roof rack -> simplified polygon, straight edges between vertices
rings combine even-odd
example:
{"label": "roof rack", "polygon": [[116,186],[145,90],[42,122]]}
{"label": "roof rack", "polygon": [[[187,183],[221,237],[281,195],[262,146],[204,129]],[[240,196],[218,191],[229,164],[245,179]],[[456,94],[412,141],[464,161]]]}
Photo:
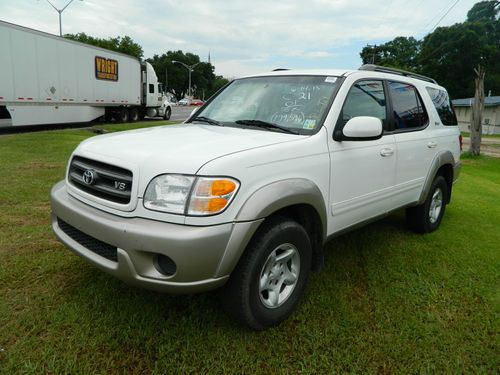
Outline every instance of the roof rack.
{"label": "roof rack", "polygon": [[287,71],[291,69],[285,68],[277,68],[272,70],[273,72],[278,71]]}
{"label": "roof rack", "polygon": [[374,71],[386,73],[396,74],[409,77],[418,79],[437,84],[435,80],[429,77],[399,69],[387,67],[371,64],[363,64],[358,70],[370,71]]}

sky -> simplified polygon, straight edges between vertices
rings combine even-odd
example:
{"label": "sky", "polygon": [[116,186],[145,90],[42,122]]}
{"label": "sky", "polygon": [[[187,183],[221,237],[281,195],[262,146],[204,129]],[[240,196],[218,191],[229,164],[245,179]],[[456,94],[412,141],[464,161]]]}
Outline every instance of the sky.
{"label": "sky", "polygon": [[[82,32],[92,36],[104,38],[127,35],[144,48],[144,59],[171,50],[181,50],[199,55],[202,61],[207,61],[209,53],[217,74],[232,78],[279,68],[304,69],[357,69],[361,64],[359,53],[366,44],[380,44],[399,36],[413,36],[420,39],[430,32],[438,21],[455,4],[446,16],[439,22],[439,26],[446,26],[465,21],[467,11],[478,1],[470,0],[311,0],[304,1],[291,0],[224,0],[74,0],[62,14],[63,33],[75,33]],[[0,0],[0,20],[17,24],[53,34],[59,34],[58,14],[46,0]],[[59,9],[63,8],[70,0],[49,0]]]}

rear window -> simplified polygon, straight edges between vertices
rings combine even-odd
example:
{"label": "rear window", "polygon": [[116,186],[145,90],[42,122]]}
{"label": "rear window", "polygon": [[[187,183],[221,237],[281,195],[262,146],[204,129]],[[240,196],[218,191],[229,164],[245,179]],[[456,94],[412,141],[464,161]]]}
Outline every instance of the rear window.
{"label": "rear window", "polygon": [[443,124],[449,126],[457,125],[457,119],[454,111],[446,91],[433,88],[427,87],[427,92],[428,92],[433,103]]}
{"label": "rear window", "polygon": [[388,84],[390,95],[391,93],[395,129],[406,129],[419,128],[425,126],[428,122],[428,117],[415,87],[410,84],[390,81]]}

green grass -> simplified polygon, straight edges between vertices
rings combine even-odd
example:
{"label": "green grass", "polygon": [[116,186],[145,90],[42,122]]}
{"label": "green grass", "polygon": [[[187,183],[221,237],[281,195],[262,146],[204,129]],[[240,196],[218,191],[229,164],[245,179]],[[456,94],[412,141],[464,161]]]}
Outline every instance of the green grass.
{"label": "green grass", "polygon": [[[500,138],[500,134],[482,134],[482,138]],[[465,137],[470,137],[470,132],[461,132],[462,136]]]}
{"label": "green grass", "polygon": [[[0,374],[42,374],[181,373],[257,373],[268,374],[349,372],[354,373],[496,373],[500,365],[499,325],[500,296],[500,160],[486,157],[464,159],[461,179],[454,189],[453,202],[448,207],[441,228],[432,234],[419,235],[406,231],[402,214],[397,214],[332,241],[327,246],[327,260],[322,272],[313,274],[303,300],[295,314],[279,327],[260,333],[251,332],[230,321],[220,309],[215,293],[187,296],[166,295],[132,288],[89,265],[56,241],[49,224],[49,193],[51,186],[63,177],[66,161],[77,143],[94,134],[86,130],[71,129],[0,137]],[[122,127],[107,126],[108,131]]]}
{"label": "green grass", "polygon": [[132,123],[124,123],[126,124],[118,123],[111,123],[94,125],[90,129],[97,132],[104,132],[123,131],[133,129],[152,127],[170,124],[178,123],[180,121],[166,121],[151,120],[147,121]]}

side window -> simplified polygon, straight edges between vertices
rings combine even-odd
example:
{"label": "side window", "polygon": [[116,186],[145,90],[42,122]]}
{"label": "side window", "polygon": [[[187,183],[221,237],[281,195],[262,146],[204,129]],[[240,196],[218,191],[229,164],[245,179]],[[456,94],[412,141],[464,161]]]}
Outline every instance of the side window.
{"label": "side window", "polygon": [[344,125],[351,118],[359,116],[371,116],[381,119],[385,128],[386,118],[386,102],[383,85],[382,81],[373,80],[357,81],[351,88],[344,103],[342,111],[342,121]]}
{"label": "side window", "polygon": [[154,84],[149,84],[149,93],[153,94],[154,92]]}
{"label": "side window", "polygon": [[437,111],[442,123],[448,126],[453,125],[457,125],[457,119],[454,111],[449,99],[448,95],[446,91],[428,87],[426,89],[429,94],[432,101]]}
{"label": "side window", "polygon": [[421,100],[415,87],[406,83],[396,82],[388,81],[390,95],[392,100],[392,104],[395,130],[400,129],[417,128],[426,125],[428,121],[428,117]]}

